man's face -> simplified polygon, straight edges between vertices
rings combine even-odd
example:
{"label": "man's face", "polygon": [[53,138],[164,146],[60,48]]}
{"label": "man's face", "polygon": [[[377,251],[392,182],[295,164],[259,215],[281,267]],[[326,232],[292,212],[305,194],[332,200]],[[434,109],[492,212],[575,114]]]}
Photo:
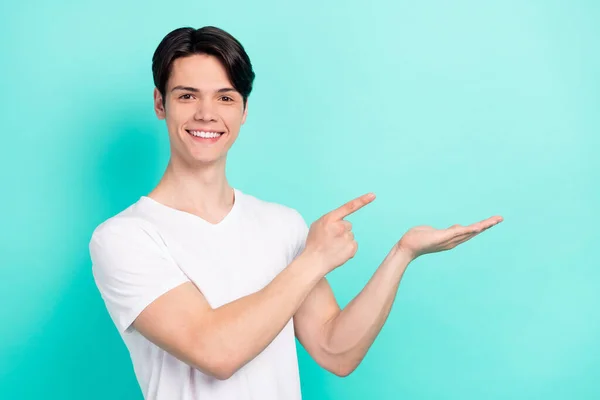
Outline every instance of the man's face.
{"label": "man's face", "polygon": [[229,80],[225,69],[216,57],[208,55],[194,55],[177,59],[173,62],[170,76],[167,83],[165,93],[165,105],[163,109],[161,93],[155,87],[154,94],[154,103],[155,111],[159,119],[166,119],[171,145],[171,156],[179,158],[187,164],[212,163],[224,160],[228,151],[237,137],[241,126],[245,122],[247,111],[244,107],[242,95],[236,91]]}

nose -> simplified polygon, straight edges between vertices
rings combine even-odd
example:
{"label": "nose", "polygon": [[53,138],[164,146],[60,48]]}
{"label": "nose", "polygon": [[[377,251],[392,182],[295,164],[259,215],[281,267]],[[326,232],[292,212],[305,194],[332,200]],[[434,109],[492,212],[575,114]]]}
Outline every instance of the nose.
{"label": "nose", "polygon": [[206,98],[205,100],[199,102],[198,106],[194,115],[194,119],[200,121],[216,121],[216,117],[211,100]]}

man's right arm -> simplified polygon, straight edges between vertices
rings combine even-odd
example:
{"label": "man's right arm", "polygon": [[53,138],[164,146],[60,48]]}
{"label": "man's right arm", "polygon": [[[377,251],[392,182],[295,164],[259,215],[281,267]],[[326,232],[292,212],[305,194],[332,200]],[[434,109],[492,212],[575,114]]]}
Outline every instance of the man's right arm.
{"label": "man's right arm", "polygon": [[[372,201],[374,196],[364,195],[323,216],[312,224],[307,235],[304,250],[262,290],[214,309],[192,282],[182,283],[158,297],[142,310],[133,321],[133,327],[149,340],[181,360],[218,379],[227,379],[266,348],[292,318],[310,292],[325,275],[354,256],[357,249],[357,243],[349,229],[350,223],[342,219]],[[116,281],[132,274],[122,270],[127,261],[119,258],[106,260],[102,263],[108,270],[113,263],[118,264],[117,273],[104,274]],[[153,257],[147,257],[144,262],[151,263],[156,262]],[[117,246],[124,246],[117,240]],[[122,329],[126,322],[121,322]]]}
{"label": "man's right arm", "polygon": [[261,290],[214,309],[208,303],[202,294],[193,283],[187,282],[169,291],[155,300],[139,314],[133,323],[135,329],[152,342],[186,363],[218,379],[227,379],[266,348],[281,331],[293,316],[312,289],[324,275],[324,269],[320,264],[320,260],[305,251]]}

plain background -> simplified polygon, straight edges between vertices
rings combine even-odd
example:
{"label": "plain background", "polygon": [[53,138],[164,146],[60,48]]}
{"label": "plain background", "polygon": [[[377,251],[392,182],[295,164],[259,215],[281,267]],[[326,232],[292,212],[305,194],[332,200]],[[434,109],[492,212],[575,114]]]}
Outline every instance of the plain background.
{"label": "plain background", "polygon": [[411,226],[466,224],[500,214],[506,221],[454,250],[418,258],[407,270],[388,321],[361,366],[344,380],[319,368],[299,346],[303,395],[307,399],[587,399],[600,398],[600,307],[598,245],[600,94],[600,3],[593,1],[345,1],[225,1],[107,1],[95,2],[6,1],[0,7],[1,144],[0,395],[3,399],[142,399],[126,350],[110,320],[92,279],[87,245],[93,228],[153,189],[165,167],[170,152],[164,122],[156,119],[152,107],[151,56],[162,37],[176,27],[215,25],[239,38],[251,57],[257,76],[249,104],[249,118],[228,158],[229,182],[245,192],[298,209],[308,222],[362,193],[375,191],[378,200],[350,218],[360,245],[357,257],[328,276],[342,307],[360,290],[393,245]]}

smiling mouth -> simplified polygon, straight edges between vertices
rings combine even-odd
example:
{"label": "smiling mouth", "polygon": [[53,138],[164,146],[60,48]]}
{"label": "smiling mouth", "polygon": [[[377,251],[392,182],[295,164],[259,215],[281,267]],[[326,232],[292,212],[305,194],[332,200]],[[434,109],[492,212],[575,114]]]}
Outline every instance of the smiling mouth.
{"label": "smiling mouth", "polygon": [[186,130],[186,132],[195,138],[200,139],[215,140],[221,137],[224,133],[225,132],[213,131],[191,130]]}

